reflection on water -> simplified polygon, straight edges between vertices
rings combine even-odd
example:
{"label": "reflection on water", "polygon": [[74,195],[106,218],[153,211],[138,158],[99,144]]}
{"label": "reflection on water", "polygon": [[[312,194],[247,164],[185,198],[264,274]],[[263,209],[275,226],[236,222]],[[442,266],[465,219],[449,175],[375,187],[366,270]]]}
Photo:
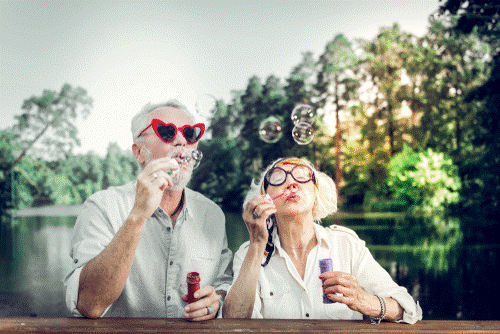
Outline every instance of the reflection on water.
{"label": "reflection on water", "polygon": [[[338,216],[324,221],[322,225],[339,224],[352,228],[367,244],[377,261],[388,270],[397,283],[406,287],[423,308],[425,319],[468,319],[473,320],[500,319],[495,306],[500,297],[500,288],[496,286],[500,251],[498,235],[494,229],[496,222],[487,222],[477,218],[435,217],[412,217],[395,215],[382,217],[381,216]],[[70,232],[75,221],[74,217],[25,217],[18,220],[14,228],[0,227],[0,316],[43,316],[47,317],[70,316],[65,306],[63,279],[71,266],[69,255]],[[230,213],[226,215],[229,247],[235,252],[242,243],[248,239],[248,233],[240,215]]]}
{"label": "reflection on water", "polygon": [[2,258],[0,268],[0,275],[1,279],[0,292],[4,295],[0,301],[0,316],[70,316],[65,306],[63,278],[68,272],[71,266],[71,260],[69,256],[69,250],[71,230],[76,218],[72,217],[22,217],[18,226],[12,229],[2,228],[2,239],[10,238],[11,250],[2,247]]}

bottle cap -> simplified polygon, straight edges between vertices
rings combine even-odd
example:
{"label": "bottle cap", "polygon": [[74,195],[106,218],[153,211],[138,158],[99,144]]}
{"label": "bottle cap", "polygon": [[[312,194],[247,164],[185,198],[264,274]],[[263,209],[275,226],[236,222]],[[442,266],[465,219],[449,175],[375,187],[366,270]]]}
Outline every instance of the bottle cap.
{"label": "bottle cap", "polygon": [[200,277],[198,272],[191,272],[187,274],[186,280],[188,284],[195,284],[200,282]]}
{"label": "bottle cap", "polygon": [[320,269],[321,273],[333,271],[333,268],[332,259],[328,258],[326,259],[319,260]]}

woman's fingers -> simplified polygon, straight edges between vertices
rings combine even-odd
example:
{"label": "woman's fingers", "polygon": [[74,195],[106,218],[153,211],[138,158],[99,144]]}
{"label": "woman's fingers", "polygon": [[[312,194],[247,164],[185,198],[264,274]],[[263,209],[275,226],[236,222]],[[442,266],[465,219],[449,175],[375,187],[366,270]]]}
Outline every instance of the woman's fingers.
{"label": "woman's fingers", "polygon": [[270,197],[265,195],[263,196],[257,196],[248,202],[245,208],[243,215],[243,219],[246,225],[249,232],[251,242],[260,242],[264,243],[267,242],[268,236],[266,220],[270,215],[276,212],[275,206]]}
{"label": "woman's fingers", "polygon": [[275,208],[274,204],[268,194],[265,195],[257,196],[247,203],[246,207],[245,212],[248,218],[255,219],[266,218],[269,216],[264,217],[264,214],[270,210]]}

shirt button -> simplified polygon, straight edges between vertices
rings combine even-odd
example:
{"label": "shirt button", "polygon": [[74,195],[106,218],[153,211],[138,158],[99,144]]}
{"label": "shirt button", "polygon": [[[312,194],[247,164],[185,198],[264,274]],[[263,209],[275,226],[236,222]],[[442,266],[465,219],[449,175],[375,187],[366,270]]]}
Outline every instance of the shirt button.
{"label": "shirt button", "polygon": [[167,299],[167,301],[170,301],[171,297],[172,296],[168,296]]}
{"label": "shirt button", "polygon": [[167,232],[170,232],[170,227],[168,227],[166,228]]}
{"label": "shirt button", "polygon": [[170,261],[170,265],[173,265],[173,261]]}
{"label": "shirt button", "polygon": [[273,292],[270,292],[270,296],[273,296]]}
{"label": "shirt button", "polygon": [[306,313],[305,316],[308,317],[309,317],[309,313]]}
{"label": "shirt button", "polygon": [[74,259],[74,262],[75,264],[78,263],[78,259]]}

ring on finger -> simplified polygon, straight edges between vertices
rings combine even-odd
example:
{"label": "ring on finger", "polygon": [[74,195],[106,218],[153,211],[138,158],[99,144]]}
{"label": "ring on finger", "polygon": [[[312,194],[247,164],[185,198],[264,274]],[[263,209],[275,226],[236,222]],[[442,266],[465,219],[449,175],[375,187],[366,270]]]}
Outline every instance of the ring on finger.
{"label": "ring on finger", "polygon": [[212,306],[208,306],[207,309],[207,315],[209,315],[213,313],[214,312],[214,308]]}
{"label": "ring on finger", "polygon": [[254,210],[252,214],[252,218],[255,219],[259,219],[261,216]]}

